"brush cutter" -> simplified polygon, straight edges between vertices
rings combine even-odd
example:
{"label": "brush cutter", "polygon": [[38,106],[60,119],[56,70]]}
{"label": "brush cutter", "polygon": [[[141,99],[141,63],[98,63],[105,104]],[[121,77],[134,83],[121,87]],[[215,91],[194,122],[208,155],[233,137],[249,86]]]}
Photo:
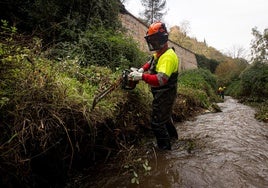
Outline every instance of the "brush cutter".
{"label": "brush cutter", "polygon": [[94,98],[92,106],[92,109],[94,109],[94,108],[99,101],[114,90],[120,86],[121,86],[122,89],[127,90],[133,90],[138,82],[139,81],[135,81],[129,80],[128,76],[130,73],[132,71],[127,69],[123,71],[122,74],[115,83],[110,86],[106,89],[96,95]]}

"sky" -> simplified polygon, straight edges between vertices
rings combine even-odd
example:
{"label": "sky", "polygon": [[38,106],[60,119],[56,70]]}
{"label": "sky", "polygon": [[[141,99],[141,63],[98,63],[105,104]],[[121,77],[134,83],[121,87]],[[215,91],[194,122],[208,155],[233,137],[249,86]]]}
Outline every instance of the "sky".
{"label": "sky", "polygon": [[[264,29],[268,27],[268,0],[166,0],[166,8],[167,14],[164,16],[162,21],[165,22],[168,28],[176,25],[179,26],[184,22],[189,22],[189,32],[187,36],[194,37],[201,42],[206,41],[207,45],[215,48],[225,54],[239,48],[243,48],[245,51],[245,55],[250,54],[250,44],[254,37],[252,34],[252,28],[257,27],[257,30],[263,33]],[[132,14],[137,17],[141,17],[140,14],[144,8],[141,4],[141,0],[125,0],[125,8]]]}

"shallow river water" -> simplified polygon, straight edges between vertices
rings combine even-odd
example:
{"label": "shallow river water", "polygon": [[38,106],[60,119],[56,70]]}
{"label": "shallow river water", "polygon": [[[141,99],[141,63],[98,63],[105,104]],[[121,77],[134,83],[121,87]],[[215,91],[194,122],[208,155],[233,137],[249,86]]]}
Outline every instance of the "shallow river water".
{"label": "shallow river water", "polygon": [[226,97],[224,103],[218,103],[223,112],[213,113],[209,113],[198,116],[192,121],[187,121],[176,125],[179,134],[180,140],[173,144],[172,151],[164,152],[156,152],[156,157],[149,162],[152,169],[149,175],[140,178],[140,185],[131,184],[130,180],[124,180],[119,178],[108,181],[104,187],[139,187],[152,188],[150,187],[169,188],[177,187],[184,188],[255,188],[261,188],[268,187],[268,123],[258,122],[254,117],[255,110],[250,107],[240,104],[234,98]]}

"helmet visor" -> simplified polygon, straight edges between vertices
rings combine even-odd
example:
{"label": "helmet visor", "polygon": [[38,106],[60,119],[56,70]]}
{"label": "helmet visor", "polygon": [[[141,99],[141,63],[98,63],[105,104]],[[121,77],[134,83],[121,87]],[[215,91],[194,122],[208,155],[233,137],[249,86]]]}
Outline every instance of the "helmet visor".
{"label": "helmet visor", "polygon": [[150,51],[160,50],[167,41],[168,39],[168,34],[159,32],[155,33],[154,34],[145,36],[146,41],[148,45]]}

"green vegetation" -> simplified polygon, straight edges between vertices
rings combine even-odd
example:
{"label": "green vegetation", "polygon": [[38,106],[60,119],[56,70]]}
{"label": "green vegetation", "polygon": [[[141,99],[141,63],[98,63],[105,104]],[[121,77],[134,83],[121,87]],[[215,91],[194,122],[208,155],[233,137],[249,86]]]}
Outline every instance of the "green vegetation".
{"label": "green vegetation", "polygon": [[253,30],[253,35],[255,36],[255,40],[252,43],[252,48],[251,46],[252,54],[252,63],[245,68],[245,64],[241,63],[236,67],[240,67],[240,71],[237,72],[238,69],[233,68],[227,70],[232,70],[225,77],[232,74],[237,75],[230,81],[234,81],[229,83],[231,84],[227,88],[227,94],[233,95],[237,98],[239,98],[241,102],[244,102],[257,108],[256,118],[263,121],[268,122],[268,104],[267,106],[268,96],[268,64],[267,55],[268,33],[266,28],[262,35],[255,27]]}
{"label": "green vegetation", "polygon": [[[95,95],[117,81],[123,70],[132,66],[137,68],[144,62],[147,55],[139,50],[135,41],[125,36],[118,22],[117,17],[120,6],[117,0],[111,1],[81,1],[77,2],[69,1],[16,1],[7,2],[8,6],[0,6],[1,24],[0,39],[0,173],[2,181],[0,187],[19,187],[23,185],[30,187],[41,185],[45,187],[53,185],[61,187],[75,172],[79,172],[109,159],[113,156],[122,161],[122,165],[129,172],[133,182],[138,184],[139,170],[149,173],[151,169],[148,160],[138,156],[140,150],[135,148],[146,142],[145,138],[150,138],[151,132],[149,127],[152,97],[148,86],[141,81],[134,90],[126,91],[119,88],[99,102],[92,111],[92,102]],[[190,70],[182,72],[179,77],[178,90],[178,96],[173,112],[174,120],[182,121],[207,109],[213,111],[216,106],[212,103],[220,101],[215,92],[219,83],[229,84],[226,90],[238,97],[251,98],[255,102],[261,101],[265,106],[261,106],[262,112],[257,117],[261,119],[267,119],[267,65],[259,57],[257,62],[246,68],[242,62],[234,69],[233,62],[229,63],[229,58],[200,55],[200,67],[205,69]],[[226,66],[236,72],[229,71],[229,74],[223,74]],[[18,27],[11,27],[15,23]],[[215,71],[217,76],[211,73]]]}
{"label": "green vegetation", "polygon": [[245,102],[245,103],[257,108],[258,110],[256,116],[257,119],[268,122],[268,102],[267,104],[268,98],[267,100],[268,92],[268,65],[263,63],[257,62],[256,62],[251,65],[247,67],[247,69],[242,72],[240,76],[240,79],[230,85],[227,90],[227,94],[233,95],[237,98],[239,98],[241,102]]}
{"label": "green vegetation", "polygon": [[104,28],[98,28],[98,30],[89,30],[80,33],[78,41],[68,42],[60,42],[51,49],[47,55],[53,58],[64,59],[79,59],[79,64],[84,67],[91,65],[96,65],[108,67],[114,70],[117,68],[129,68],[131,61],[131,66],[137,67],[139,65],[143,62],[146,56],[137,48],[137,44],[134,42],[132,38],[126,36],[122,33],[118,31],[108,30]]}
{"label": "green vegetation", "polygon": [[[36,37],[30,39],[26,36],[16,33],[16,29],[7,26],[7,22],[3,21],[3,26],[1,30],[1,37],[0,50],[1,62],[0,66],[1,74],[0,112],[1,118],[0,126],[1,132],[0,149],[1,167],[1,175],[4,181],[8,183],[12,180],[13,185],[25,184],[32,186],[29,182],[38,184],[44,181],[33,177],[43,177],[48,184],[55,184],[54,176],[61,179],[56,183],[63,183],[70,169],[75,170],[92,165],[107,158],[118,151],[125,150],[132,145],[143,141],[141,135],[146,133],[150,138],[150,106],[152,98],[149,88],[146,84],[141,82],[133,91],[116,90],[97,104],[95,108],[91,110],[94,95],[115,82],[121,75],[121,71],[133,64],[137,66],[139,62],[132,63],[136,56],[139,56],[140,62],[144,54],[138,51],[136,44],[130,40],[126,41],[125,37],[121,34],[115,35],[111,32],[103,30],[93,35],[94,31],[88,31],[77,41],[75,45],[69,42],[61,42],[45,51],[41,51],[42,41]],[[184,72],[180,77],[179,93],[178,104],[183,103],[183,105],[176,105],[183,111],[174,111],[174,117],[181,121],[188,117],[189,111],[195,113],[193,106],[200,108],[208,108],[210,104],[207,96],[211,97],[215,86],[215,81],[212,75],[204,70]],[[99,43],[101,41],[107,42],[106,46],[114,46],[105,51]],[[31,171],[32,176],[27,175],[27,171]],[[148,165],[145,161],[145,166],[148,171]],[[91,49],[88,44],[96,47]],[[116,61],[111,61],[113,56]],[[95,53],[89,52],[93,49]],[[102,51],[105,55],[100,55]]]}
{"label": "green vegetation", "polygon": [[162,20],[162,17],[165,15],[166,11],[164,10],[166,6],[166,0],[145,0],[141,1],[141,3],[144,8],[144,11],[143,9],[142,14],[143,18],[140,18],[148,25],[149,25],[155,21],[160,20]]}
{"label": "green vegetation", "polygon": [[260,62],[255,62],[244,71],[241,75],[241,96],[245,96],[250,98],[255,101],[262,101],[266,99],[267,99],[268,93],[268,65]]}
{"label": "green vegetation", "polygon": [[216,79],[214,75],[210,71],[203,69],[196,69],[194,70],[190,70],[182,72],[179,77],[178,90],[179,96],[177,100],[177,104],[174,107],[174,114],[176,115],[175,119],[180,121],[185,119],[189,113],[193,116],[198,112],[203,111],[203,109],[208,109],[212,111],[216,110],[214,103],[220,101],[216,94]]}
{"label": "green vegetation", "polygon": [[226,86],[230,84],[234,81],[238,80],[241,73],[245,70],[248,65],[247,61],[246,61],[243,59],[234,59],[220,63],[217,67],[215,71],[215,73],[217,76],[217,78],[218,84],[223,86],[226,85]]}
{"label": "green vegetation", "polygon": [[77,40],[79,32],[95,28],[95,29],[103,27],[109,29],[117,29],[120,24],[118,20],[118,15],[120,8],[120,2],[117,0],[112,0],[108,1],[104,0],[91,0],[90,2],[86,0],[75,1],[71,0],[56,0],[58,1],[49,0],[45,1],[41,0],[31,0],[25,1],[16,0],[12,1],[7,1],[3,2],[0,8],[0,18],[8,21],[13,24],[14,23],[19,30],[37,36],[43,40],[46,47],[49,44],[55,44],[61,41],[70,41]]}
{"label": "green vegetation", "polygon": [[[59,49],[39,50],[42,44],[38,38],[29,39],[25,36],[17,34],[14,29],[7,26],[5,21],[1,30],[0,54],[1,60],[0,69],[1,73],[0,78],[0,112],[1,120],[0,124],[1,134],[0,147],[1,169],[0,173],[3,180],[3,186],[12,183],[12,185],[25,185],[32,186],[43,182],[43,179],[34,179],[40,177],[44,178],[48,185],[58,183],[64,183],[68,171],[92,165],[97,162],[104,160],[113,152],[125,148],[128,144],[138,142],[136,125],[149,126],[150,95],[149,88],[142,83],[132,92],[128,92],[118,89],[102,101],[91,111],[92,103],[95,94],[112,84],[121,76],[122,68],[132,65],[128,58],[138,51],[135,43],[128,45],[122,35],[115,36],[111,34],[105,38],[117,37],[110,52],[120,50],[125,57],[121,64],[109,64],[113,69],[98,65],[105,57],[86,65],[82,64],[79,57],[84,57],[77,51],[77,56],[53,59],[51,52],[55,52]],[[61,180],[53,180],[54,175]],[[98,41],[92,41],[93,46]],[[29,170],[32,176],[27,175]],[[125,44],[125,48],[120,47]]]}
{"label": "green vegetation", "polygon": [[221,63],[213,59],[209,59],[203,55],[200,55],[196,54],[197,64],[198,62],[198,68],[200,68],[207,69],[211,71],[211,73],[215,73],[215,71],[217,67],[217,66]]}

